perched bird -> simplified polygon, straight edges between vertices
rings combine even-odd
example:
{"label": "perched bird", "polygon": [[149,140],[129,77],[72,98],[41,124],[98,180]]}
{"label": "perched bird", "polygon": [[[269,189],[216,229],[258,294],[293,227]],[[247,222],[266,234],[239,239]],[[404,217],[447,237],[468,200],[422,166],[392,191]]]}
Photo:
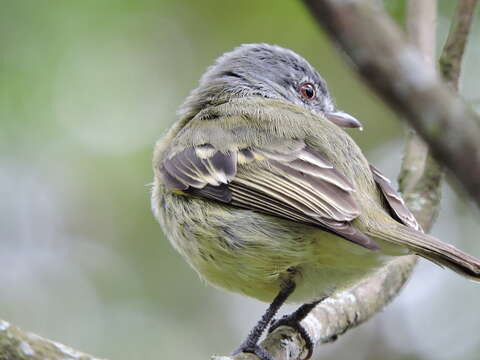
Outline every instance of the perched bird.
{"label": "perched bird", "polygon": [[180,108],[180,118],[156,145],[153,161],[154,177],[152,209],[170,242],[203,279],[214,285],[271,303],[265,315],[237,351],[255,352],[261,359],[270,359],[270,355],[257,345],[258,339],[284,301],[306,304],[284,321],[291,324],[299,322],[318,301],[352,285],[361,278],[377,270],[393,257],[409,254],[417,254],[475,280],[480,280],[480,261],[424,233],[388,179],[368,162],[361,150],[342,127],[357,128],[362,127],[358,120],[336,108],[323,79],[307,61],[291,50],[267,44],[245,44],[223,55],[206,72]]}

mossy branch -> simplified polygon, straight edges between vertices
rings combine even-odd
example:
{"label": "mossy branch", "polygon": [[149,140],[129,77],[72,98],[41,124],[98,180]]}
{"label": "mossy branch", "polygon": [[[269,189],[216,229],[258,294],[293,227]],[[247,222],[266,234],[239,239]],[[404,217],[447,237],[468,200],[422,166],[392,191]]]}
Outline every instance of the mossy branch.
{"label": "mossy branch", "polygon": [[0,319],[0,359],[5,360],[92,360],[101,360],[93,356],[73,349],[60,343],[49,340],[32,333],[26,332],[12,325],[6,321]]}

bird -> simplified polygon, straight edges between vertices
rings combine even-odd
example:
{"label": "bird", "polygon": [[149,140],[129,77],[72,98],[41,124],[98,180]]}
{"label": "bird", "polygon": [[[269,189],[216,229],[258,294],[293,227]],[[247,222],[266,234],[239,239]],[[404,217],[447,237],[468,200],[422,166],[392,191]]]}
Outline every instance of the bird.
{"label": "bird", "polygon": [[[248,296],[270,304],[262,318],[235,352],[252,352],[263,360],[271,360],[271,356],[257,343],[281,306],[286,302],[303,304],[291,315],[274,322],[273,326],[288,324],[302,330],[299,323],[318,302],[352,286],[362,278],[377,271],[395,257],[416,254],[473,280],[480,280],[480,260],[424,233],[390,180],[368,161],[361,150],[345,129],[363,129],[360,121],[346,112],[338,110],[323,78],[305,59],[293,51],[276,45],[256,43],[241,45],[219,57],[206,71],[178,111],[179,118],[155,146],[153,158],[154,178],[151,199],[153,213],[173,246],[202,279],[215,286]],[[314,346],[303,331],[310,349]]]}

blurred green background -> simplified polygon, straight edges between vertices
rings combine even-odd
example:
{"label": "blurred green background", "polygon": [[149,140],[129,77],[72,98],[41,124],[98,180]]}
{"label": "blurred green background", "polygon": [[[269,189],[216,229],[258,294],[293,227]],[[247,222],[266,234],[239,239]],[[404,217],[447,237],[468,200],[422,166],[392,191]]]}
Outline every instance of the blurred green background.
{"label": "blurred green background", "polygon": [[[70,1],[0,0],[0,285],[0,316],[23,328],[110,360],[145,359],[208,359],[211,354],[226,354],[235,349],[267,305],[216,289],[201,282],[165,239],[149,208],[149,184],[152,180],[151,155],[153,144],[176,118],[175,110],[216,57],[244,42],[267,42],[289,47],[303,55],[325,76],[340,108],[357,116],[365,124],[365,132],[351,132],[371,160],[395,179],[401,158],[403,127],[393,114],[357,79],[298,1],[184,1],[164,0]],[[321,347],[316,357],[328,360],[353,358],[357,360],[479,359],[480,287],[434,265],[422,262],[399,298],[373,320],[341,337],[335,344]],[[480,256],[479,211],[445,186],[442,211],[434,231],[437,236]],[[464,96],[479,108],[480,88],[480,20],[478,16],[466,55],[461,89]],[[438,21],[439,44],[445,38],[455,1],[443,0]],[[404,1],[386,2],[400,22]]]}

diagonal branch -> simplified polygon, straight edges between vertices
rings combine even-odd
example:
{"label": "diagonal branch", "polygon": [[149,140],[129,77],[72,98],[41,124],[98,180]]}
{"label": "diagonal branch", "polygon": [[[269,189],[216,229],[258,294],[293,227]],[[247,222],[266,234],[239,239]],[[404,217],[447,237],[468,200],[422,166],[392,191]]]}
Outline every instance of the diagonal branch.
{"label": "diagonal branch", "polygon": [[452,21],[452,29],[449,34],[441,56],[439,60],[440,66],[440,71],[444,79],[453,89],[458,90],[461,65],[468,37],[473,20],[477,0],[460,0],[458,3],[457,10]]}
{"label": "diagonal branch", "polygon": [[11,360],[43,360],[47,359],[54,360],[101,360],[97,358],[64,345],[41,337],[35,334],[24,331],[3,320],[0,320],[0,359]]}

